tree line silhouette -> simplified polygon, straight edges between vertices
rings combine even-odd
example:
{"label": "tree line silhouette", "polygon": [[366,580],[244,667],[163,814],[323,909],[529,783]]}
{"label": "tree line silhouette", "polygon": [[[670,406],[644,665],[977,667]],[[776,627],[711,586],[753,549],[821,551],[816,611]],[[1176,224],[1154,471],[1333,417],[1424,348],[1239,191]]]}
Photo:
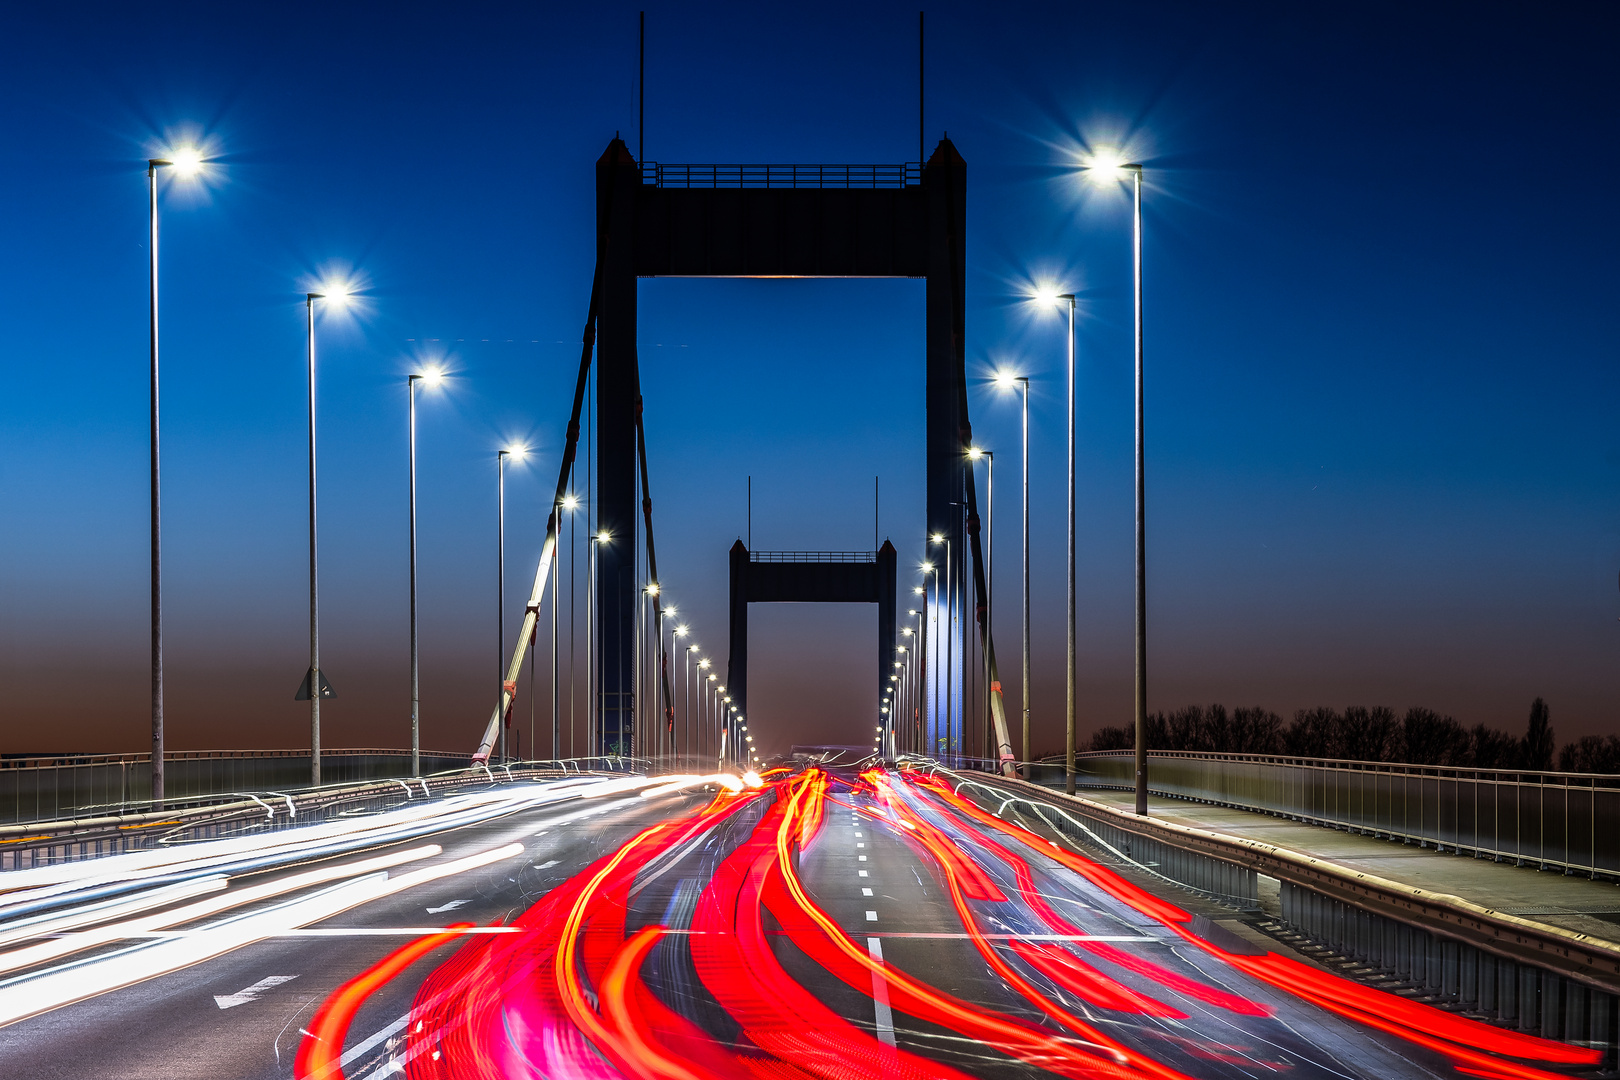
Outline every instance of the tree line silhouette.
{"label": "tree line silhouette", "polygon": [[[1151,750],[1263,754],[1429,765],[1535,771],[1556,769],[1569,772],[1620,773],[1620,736],[1587,736],[1557,749],[1548,705],[1539,696],[1532,704],[1523,736],[1517,736],[1479,723],[1468,729],[1455,719],[1421,707],[1409,708],[1402,717],[1387,707],[1350,706],[1341,712],[1328,707],[1297,710],[1291,723],[1267,709],[1191,705],[1175,711],[1150,714],[1146,721],[1146,744]],[[1134,747],[1134,729],[1131,725],[1105,726],[1092,735],[1090,751],[1115,751]]]}

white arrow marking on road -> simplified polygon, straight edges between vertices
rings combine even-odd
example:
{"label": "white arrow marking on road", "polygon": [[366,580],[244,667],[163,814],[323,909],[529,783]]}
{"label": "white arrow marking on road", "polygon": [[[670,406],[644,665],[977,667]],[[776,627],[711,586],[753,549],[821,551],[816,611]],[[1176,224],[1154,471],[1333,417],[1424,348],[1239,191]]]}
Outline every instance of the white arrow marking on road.
{"label": "white arrow marking on road", "polygon": [[425,910],[429,913],[435,914],[453,910],[467,903],[467,900],[455,900],[438,907],[427,907]]}
{"label": "white arrow marking on road", "polygon": [[541,869],[547,869],[558,864],[559,860],[552,860],[543,864],[539,864],[534,868]]}
{"label": "white arrow marking on road", "polygon": [[214,999],[219,1009],[224,1010],[256,1000],[261,993],[297,978],[299,976],[269,976],[233,995],[215,995]]}

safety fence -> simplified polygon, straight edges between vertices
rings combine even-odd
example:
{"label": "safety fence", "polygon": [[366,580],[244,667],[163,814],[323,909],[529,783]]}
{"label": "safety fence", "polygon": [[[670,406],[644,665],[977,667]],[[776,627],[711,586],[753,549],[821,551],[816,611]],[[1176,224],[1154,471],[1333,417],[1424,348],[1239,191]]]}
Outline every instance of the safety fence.
{"label": "safety fence", "polygon": [[[1478,769],[1263,755],[1149,752],[1147,784],[1153,794],[1249,810],[1478,857],[1620,880],[1620,776],[1548,772]],[[1093,752],[1077,756],[1076,782],[1079,787],[1129,789],[1134,787],[1134,761],[1130,752]],[[1062,785],[1062,767],[1044,763],[1036,780],[1044,785]]]}
{"label": "safety fence", "polygon": [[116,814],[88,808],[71,817],[0,825],[0,872],[251,833],[280,830],[360,814],[378,813],[429,798],[508,783],[644,772],[646,763],[616,758],[584,758],[559,761],[519,762],[491,765],[479,763],[418,777],[392,777],[283,790],[240,790],[199,800],[188,806],[166,803],[162,809],[131,806]]}
{"label": "safety fence", "polygon": [[[997,813],[1016,799],[1048,825],[1124,871],[1166,879],[1244,914],[1245,920],[1345,976],[1417,1000],[1480,1017],[1523,1032],[1597,1049],[1603,1053],[1602,1075],[1611,1075],[1620,1061],[1620,1000],[1614,992],[1615,972],[1600,961],[1612,958],[1612,946],[1522,919],[1503,917],[1506,932],[1493,935],[1477,911],[1448,919],[1439,898],[1401,910],[1359,873],[1285,852],[1057,795],[1043,797],[1031,786],[988,776],[982,784],[959,772],[958,791]],[[1262,876],[1275,878],[1276,906],[1267,910],[1259,887]],[[1571,944],[1591,950],[1586,956],[1571,955]]]}
{"label": "safety fence", "polygon": [[[87,815],[123,815],[152,807],[151,762],[147,755],[56,755],[0,759],[0,823],[49,821]],[[217,802],[243,792],[288,792],[308,788],[311,772],[309,751],[182,751],[165,756],[165,807],[171,810]],[[411,755],[407,749],[338,749],[321,751],[323,786],[338,786],[380,780],[396,780],[411,777]],[[420,773],[428,775],[474,767],[472,755],[424,751],[420,756]],[[613,771],[644,767],[646,763],[617,758],[592,758],[546,764],[564,771],[582,768]]]}

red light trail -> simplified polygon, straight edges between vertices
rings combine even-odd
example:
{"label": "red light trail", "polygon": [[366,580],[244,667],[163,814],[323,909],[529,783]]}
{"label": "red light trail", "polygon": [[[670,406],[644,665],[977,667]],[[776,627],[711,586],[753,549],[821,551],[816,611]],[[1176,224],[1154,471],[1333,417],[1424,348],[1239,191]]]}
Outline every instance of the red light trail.
{"label": "red light trail", "polygon": [[[396,1061],[411,1080],[554,1077],[696,1080],[707,1077],[952,1080],[1000,1062],[1080,1080],[1256,1075],[1281,1071],[1329,1073],[1294,1027],[1325,1015],[1464,1074],[1506,1080],[1555,1080],[1546,1068],[1596,1065],[1598,1051],[1499,1029],[1340,978],[1273,953],[1237,954],[1192,932],[1192,915],[1101,865],[967,801],[934,777],[873,771],[849,782],[812,770],[772,777],[763,788],[722,793],[700,811],[650,827],[551,892],[512,922],[513,932],[470,937],[426,978],[416,995]],[[984,969],[974,975],[1011,1005],[999,1008],[966,997],[874,953],[816,899],[800,870],[820,857],[829,806],[835,804],[907,849],[950,901],[949,912]],[[318,1010],[297,1058],[297,1076],[339,1080],[344,1035],[364,1000],[415,962],[459,935],[442,933],[414,941],[340,987]],[[886,1017],[890,1008],[912,1022],[889,1034],[849,1009],[851,989]],[[806,985],[804,971],[819,970],[835,982]]]}

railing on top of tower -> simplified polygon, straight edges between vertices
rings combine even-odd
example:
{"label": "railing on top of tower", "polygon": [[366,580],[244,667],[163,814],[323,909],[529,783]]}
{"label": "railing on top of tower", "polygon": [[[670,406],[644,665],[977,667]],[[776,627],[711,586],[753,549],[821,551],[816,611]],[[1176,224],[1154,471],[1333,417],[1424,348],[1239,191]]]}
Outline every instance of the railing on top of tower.
{"label": "railing on top of tower", "polygon": [[643,185],[671,188],[816,188],[898,189],[922,184],[923,164],[915,162],[897,164],[859,165],[668,164],[647,161],[640,164]]}
{"label": "railing on top of tower", "polygon": [[870,551],[749,551],[750,562],[762,563],[875,563],[877,553]]}

